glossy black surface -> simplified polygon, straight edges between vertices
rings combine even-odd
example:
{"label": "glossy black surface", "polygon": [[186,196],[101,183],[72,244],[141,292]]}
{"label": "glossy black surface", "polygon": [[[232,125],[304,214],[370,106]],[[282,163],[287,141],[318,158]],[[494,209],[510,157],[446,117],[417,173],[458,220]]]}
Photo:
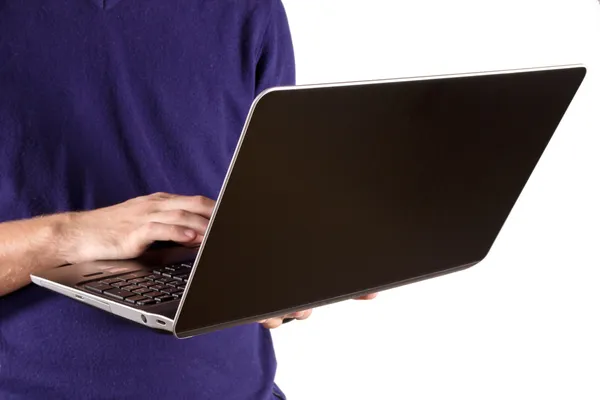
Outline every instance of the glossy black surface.
{"label": "glossy black surface", "polygon": [[267,94],[257,105],[198,266],[176,327],[179,336],[185,336],[269,315],[346,298],[352,295],[400,285],[482,261],[488,252],[585,75],[585,68],[574,68],[434,79],[419,81],[277,91]]}

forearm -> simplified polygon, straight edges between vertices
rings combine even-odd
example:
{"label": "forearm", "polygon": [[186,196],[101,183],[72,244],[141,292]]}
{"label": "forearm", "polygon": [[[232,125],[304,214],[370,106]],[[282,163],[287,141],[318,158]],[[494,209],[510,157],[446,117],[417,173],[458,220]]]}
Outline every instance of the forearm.
{"label": "forearm", "polygon": [[56,214],[56,215],[12,222],[0,223],[0,297],[17,290],[30,283],[30,273],[66,264],[69,257],[66,237],[66,231],[70,217],[69,214]]}

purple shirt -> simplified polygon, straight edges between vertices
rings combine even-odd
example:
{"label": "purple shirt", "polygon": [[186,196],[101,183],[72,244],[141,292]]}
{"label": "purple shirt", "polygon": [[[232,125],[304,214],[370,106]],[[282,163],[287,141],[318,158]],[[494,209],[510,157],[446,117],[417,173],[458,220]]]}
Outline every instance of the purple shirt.
{"label": "purple shirt", "polygon": [[[86,210],[114,204],[130,198],[159,191],[190,195],[199,193],[216,199],[253,98],[267,87],[294,84],[295,73],[293,47],[285,11],[280,0],[82,0],[6,1],[0,5],[0,222],[69,210]],[[273,399],[276,364],[270,333],[257,323],[185,340],[175,339],[31,285],[0,299],[0,399],[166,398],[171,399]]]}

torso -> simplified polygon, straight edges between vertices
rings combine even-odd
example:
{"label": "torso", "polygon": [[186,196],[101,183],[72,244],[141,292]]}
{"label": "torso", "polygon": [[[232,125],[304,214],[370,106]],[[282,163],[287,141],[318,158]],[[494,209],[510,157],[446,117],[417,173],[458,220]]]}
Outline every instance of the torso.
{"label": "torso", "polygon": [[[0,222],[68,210],[85,210],[114,204],[133,197],[159,191],[217,196],[252,100],[256,95],[256,54],[268,17],[271,0],[139,1],[130,0],[108,1],[109,9],[102,9],[102,0],[62,2],[35,0],[24,2],[0,1]],[[0,300],[0,398],[125,398],[272,399],[275,359],[269,332],[255,324],[185,340],[174,339],[30,285]]]}

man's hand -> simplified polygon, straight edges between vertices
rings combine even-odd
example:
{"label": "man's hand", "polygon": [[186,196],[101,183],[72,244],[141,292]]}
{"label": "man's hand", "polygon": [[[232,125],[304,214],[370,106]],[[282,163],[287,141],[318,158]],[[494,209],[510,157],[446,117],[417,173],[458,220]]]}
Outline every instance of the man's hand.
{"label": "man's hand", "polygon": [[0,296],[4,296],[30,283],[30,273],[70,263],[99,260],[135,258],[140,255],[155,241],[170,241],[190,246],[198,246],[202,241],[215,204],[213,200],[198,196],[180,196],[162,193],[140,197],[109,207],[92,211],[64,213],[22,220],[0,223]]}
{"label": "man's hand", "polygon": [[213,200],[200,196],[181,196],[164,193],[156,193],[151,195],[136,198],[113,206],[92,211],[69,214],[69,222],[66,226],[65,233],[67,242],[72,244],[67,250],[66,258],[71,263],[96,260],[123,259],[135,258],[140,255],[155,241],[170,241],[190,246],[199,245],[203,238],[215,204]]}
{"label": "man's hand", "polygon": [[[280,327],[286,319],[305,320],[311,316],[313,309],[303,311],[294,313],[286,315],[282,317],[274,318],[260,321],[258,322],[268,329],[272,329]],[[368,295],[362,296],[355,299],[356,300],[371,300],[377,297],[377,293],[373,293]]]}
{"label": "man's hand", "polygon": [[312,313],[312,309],[302,311],[290,314],[280,317],[263,320],[258,322],[268,329],[274,329],[279,327],[283,324],[284,320],[289,319],[304,320],[310,317]]}

